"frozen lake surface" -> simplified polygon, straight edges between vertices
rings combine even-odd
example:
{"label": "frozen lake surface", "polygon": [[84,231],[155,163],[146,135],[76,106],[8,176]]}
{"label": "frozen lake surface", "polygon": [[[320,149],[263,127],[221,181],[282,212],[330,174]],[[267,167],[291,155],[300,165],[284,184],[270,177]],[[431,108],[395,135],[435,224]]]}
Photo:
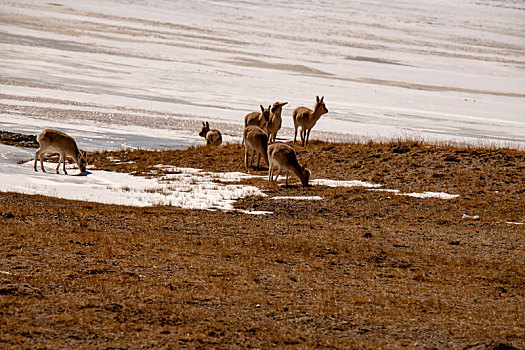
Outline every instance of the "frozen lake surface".
{"label": "frozen lake surface", "polygon": [[159,148],[178,147],[205,143],[197,136],[202,120],[223,131],[225,142],[240,142],[243,115],[278,101],[289,101],[283,110],[283,129],[278,137],[288,140],[293,137],[291,113],[298,106],[313,106],[316,95],[324,96],[329,113],[321,118],[311,134],[312,139],[351,140],[406,138],[467,142],[518,147],[525,147],[525,2],[512,0],[412,1],[285,1],[161,1],[106,0],[74,1],[0,0],[0,129],[34,134],[46,127],[58,128],[72,134],[83,149],[117,149],[125,147]]}

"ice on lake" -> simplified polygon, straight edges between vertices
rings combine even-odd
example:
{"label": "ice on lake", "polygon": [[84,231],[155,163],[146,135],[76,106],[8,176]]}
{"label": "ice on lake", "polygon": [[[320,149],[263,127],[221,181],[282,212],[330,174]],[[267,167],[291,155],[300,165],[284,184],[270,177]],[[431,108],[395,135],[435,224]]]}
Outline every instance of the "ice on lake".
{"label": "ice on lake", "polygon": [[203,120],[222,131],[225,142],[240,142],[243,115],[278,100],[289,102],[283,111],[283,129],[278,136],[284,141],[293,138],[291,114],[296,106],[313,106],[316,95],[324,96],[329,111],[313,129],[311,137],[329,140],[352,140],[410,138],[520,147],[525,146],[525,3],[505,0],[487,1],[342,1],[330,0],[320,3],[303,0],[283,1],[130,1],[121,0],[57,1],[21,0],[3,3],[0,10],[0,130],[36,133],[46,127],[58,128],[72,134],[83,149],[158,148],[181,148],[205,142],[197,135]]}

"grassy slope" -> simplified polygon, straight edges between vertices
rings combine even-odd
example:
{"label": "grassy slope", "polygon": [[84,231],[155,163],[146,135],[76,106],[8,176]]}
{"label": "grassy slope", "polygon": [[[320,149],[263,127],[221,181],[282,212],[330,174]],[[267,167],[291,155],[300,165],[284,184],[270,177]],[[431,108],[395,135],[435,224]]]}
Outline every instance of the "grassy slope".
{"label": "grassy slope", "polygon": [[[502,343],[525,348],[525,228],[506,221],[525,221],[525,151],[434,146],[411,142],[380,144],[332,144],[314,141],[306,150],[297,146],[300,162],[307,162],[315,178],[370,181],[407,192],[442,191],[461,195],[452,200],[410,198],[358,188],[282,187],[268,186],[264,178],[249,181],[265,190],[269,197],[248,198],[237,202],[239,208],[274,211],[273,215],[253,216],[232,212],[191,211],[168,207],[138,208],[111,206],[13,194],[0,194],[0,267],[0,289],[0,345],[20,347],[121,347],[126,348],[174,346],[203,347],[274,346],[364,348],[417,346],[462,348],[469,346],[489,347]],[[238,144],[215,148],[198,147],[180,151],[127,151],[92,154],[90,162],[100,169],[142,173],[157,164],[195,167],[213,171],[244,171],[242,149]],[[268,198],[275,195],[320,195],[323,201],[276,201]],[[114,164],[108,156],[126,161],[135,160],[134,164]],[[463,214],[479,215],[479,219],[462,219]],[[266,171],[250,171],[264,176]]]}

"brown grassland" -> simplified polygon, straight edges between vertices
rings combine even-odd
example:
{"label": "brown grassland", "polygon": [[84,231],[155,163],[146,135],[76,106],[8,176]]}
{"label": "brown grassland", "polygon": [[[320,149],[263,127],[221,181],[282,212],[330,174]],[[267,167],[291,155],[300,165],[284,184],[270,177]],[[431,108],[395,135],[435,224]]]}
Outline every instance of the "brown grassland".
{"label": "brown grassland", "polygon": [[[187,210],[163,206],[143,208],[108,205],[0,192],[0,348],[260,348],[443,348],[466,349],[525,348],[525,225],[513,224],[525,221],[525,151],[518,150],[435,145],[409,141],[359,144],[312,141],[308,148],[296,147],[300,163],[307,162],[314,178],[369,181],[406,192],[444,192],[461,195],[456,199],[416,198],[358,188],[302,187],[294,177],[290,187],[269,186],[265,177],[247,180],[265,191],[268,197],[250,197],[237,201],[236,208],[272,211],[269,215],[248,215],[237,212]],[[185,150],[100,152],[88,155],[95,168],[142,175],[158,164],[194,167],[212,171],[244,171],[242,147],[235,143],[216,148],[194,147]],[[274,196],[322,196],[324,200],[272,200]],[[116,164],[110,157],[135,163]],[[251,169],[250,173],[266,175],[268,171]]]}

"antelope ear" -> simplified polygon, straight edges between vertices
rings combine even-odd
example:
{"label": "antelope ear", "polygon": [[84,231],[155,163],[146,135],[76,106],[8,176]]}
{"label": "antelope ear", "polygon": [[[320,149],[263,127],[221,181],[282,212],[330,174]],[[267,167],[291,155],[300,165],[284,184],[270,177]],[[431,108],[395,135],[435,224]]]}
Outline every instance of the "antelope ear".
{"label": "antelope ear", "polygon": [[209,128],[209,124],[210,123],[206,122],[206,127]]}
{"label": "antelope ear", "polygon": [[324,97],[323,95],[320,101],[323,102],[324,98]]}
{"label": "antelope ear", "polygon": [[202,122],[203,126],[206,126],[205,122]]}
{"label": "antelope ear", "polygon": [[271,110],[271,105],[269,105],[268,110]]}
{"label": "antelope ear", "polygon": [[261,105],[260,104],[261,111],[264,112],[264,107]]}
{"label": "antelope ear", "polygon": [[316,96],[316,102],[319,102],[319,98],[320,97]]}
{"label": "antelope ear", "polygon": [[283,106],[289,103],[287,102],[283,102],[281,105]]}

